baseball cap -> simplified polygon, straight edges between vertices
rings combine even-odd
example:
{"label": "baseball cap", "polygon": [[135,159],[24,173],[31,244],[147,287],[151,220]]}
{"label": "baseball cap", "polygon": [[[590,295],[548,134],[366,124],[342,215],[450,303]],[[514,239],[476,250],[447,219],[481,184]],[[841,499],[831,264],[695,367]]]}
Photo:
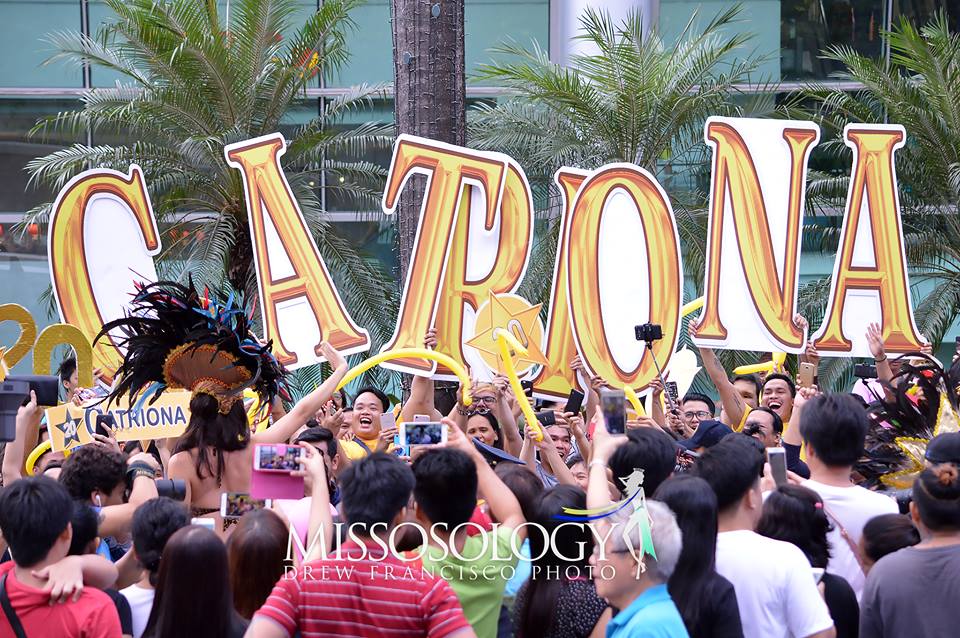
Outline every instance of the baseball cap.
{"label": "baseball cap", "polygon": [[717,444],[722,439],[729,434],[733,434],[733,430],[728,426],[716,420],[707,420],[700,422],[696,431],[691,438],[681,441],[680,444],[691,450],[702,447],[707,448]]}
{"label": "baseball cap", "polygon": [[929,441],[925,454],[926,460],[932,463],[952,463],[960,465],[960,432],[955,433],[945,433],[936,436]]}

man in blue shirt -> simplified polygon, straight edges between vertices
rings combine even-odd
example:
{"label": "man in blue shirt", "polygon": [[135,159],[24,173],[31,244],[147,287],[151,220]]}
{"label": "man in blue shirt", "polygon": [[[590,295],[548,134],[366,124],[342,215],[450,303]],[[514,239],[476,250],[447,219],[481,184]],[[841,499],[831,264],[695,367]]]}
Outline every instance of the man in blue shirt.
{"label": "man in blue shirt", "polygon": [[[646,501],[646,509],[649,515],[649,527],[656,556],[643,555],[641,527],[630,519],[642,514],[628,507],[605,519],[598,520],[598,538],[606,539],[602,544],[598,544],[591,559],[597,592],[613,606],[621,610],[607,625],[606,638],[689,638],[681,616],[667,590],[667,582],[675,567],[682,547],[682,537],[672,512],[666,505],[655,501]],[[638,559],[641,555],[643,559],[642,569]]]}

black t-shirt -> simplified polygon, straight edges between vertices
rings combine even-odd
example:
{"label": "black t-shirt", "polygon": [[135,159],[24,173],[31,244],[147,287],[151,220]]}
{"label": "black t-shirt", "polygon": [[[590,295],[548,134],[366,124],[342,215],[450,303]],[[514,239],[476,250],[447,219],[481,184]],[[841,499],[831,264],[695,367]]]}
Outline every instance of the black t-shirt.
{"label": "black t-shirt", "polygon": [[732,584],[725,578],[715,571],[702,591],[701,604],[698,620],[694,626],[687,626],[688,633],[691,638],[744,638],[735,590]]}
{"label": "black t-shirt", "polygon": [[843,578],[834,574],[824,573],[822,580],[824,587],[824,598],[830,614],[834,622],[837,638],[857,638],[859,634],[859,606],[854,592],[848,582]]}

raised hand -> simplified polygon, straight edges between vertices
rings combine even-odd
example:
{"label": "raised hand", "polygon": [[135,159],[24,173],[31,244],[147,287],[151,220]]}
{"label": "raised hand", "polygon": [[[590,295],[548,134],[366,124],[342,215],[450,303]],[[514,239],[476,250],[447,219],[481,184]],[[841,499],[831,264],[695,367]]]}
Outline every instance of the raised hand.
{"label": "raised hand", "polygon": [[328,362],[332,369],[338,371],[347,369],[347,361],[343,355],[327,341],[323,341],[320,345],[321,354]]}
{"label": "raised hand", "polygon": [[870,349],[871,353],[875,360],[882,361],[886,359],[881,327],[878,323],[874,322],[868,325],[866,336]]}
{"label": "raised hand", "polygon": [[424,337],[424,347],[431,350],[436,349],[438,342],[437,335],[437,331],[434,327],[427,330],[427,331]]}

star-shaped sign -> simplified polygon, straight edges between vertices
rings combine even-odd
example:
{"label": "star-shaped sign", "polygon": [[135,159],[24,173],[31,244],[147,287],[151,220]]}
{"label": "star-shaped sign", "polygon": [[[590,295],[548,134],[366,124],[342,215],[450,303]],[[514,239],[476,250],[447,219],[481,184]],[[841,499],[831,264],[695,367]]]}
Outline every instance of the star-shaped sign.
{"label": "star-shaped sign", "polygon": [[490,300],[478,309],[475,327],[475,336],[465,344],[478,350],[485,363],[496,372],[503,372],[504,368],[500,355],[495,333],[499,329],[508,331],[529,350],[526,355],[515,354],[514,363],[520,376],[535,365],[546,365],[547,361],[542,349],[544,329],[539,319],[539,315],[542,304],[532,305],[520,296],[512,294],[491,294]]}
{"label": "star-shaped sign", "polygon": [[79,429],[84,426],[83,416],[71,416],[68,411],[65,422],[56,426],[58,430],[62,433],[64,441],[63,448],[66,449],[70,448],[72,444],[80,445],[81,443],[79,436]]}

